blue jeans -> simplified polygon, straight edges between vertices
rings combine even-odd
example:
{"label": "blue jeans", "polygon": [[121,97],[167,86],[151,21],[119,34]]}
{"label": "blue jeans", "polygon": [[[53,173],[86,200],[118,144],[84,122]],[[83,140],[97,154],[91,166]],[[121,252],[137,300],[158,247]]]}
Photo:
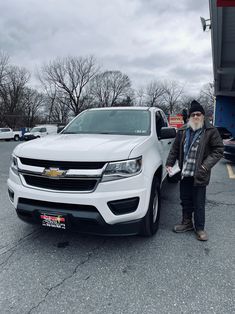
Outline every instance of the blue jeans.
{"label": "blue jeans", "polygon": [[186,177],[181,180],[180,185],[180,196],[183,214],[183,217],[187,219],[192,219],[192,215],[194,212],[194,226],[197,232],[199,230],[204,230],[205,222],[205,208],[206,190],[206,186],[195,186],[193,185],[194,179],[193,177]]}

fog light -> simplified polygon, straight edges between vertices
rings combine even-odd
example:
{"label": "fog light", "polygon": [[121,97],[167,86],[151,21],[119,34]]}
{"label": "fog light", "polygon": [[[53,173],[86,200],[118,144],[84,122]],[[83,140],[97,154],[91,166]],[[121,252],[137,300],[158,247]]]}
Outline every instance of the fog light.
{"label": "fog light", "polygon": [[107,203],[109,207],[113,214],[118,215],[126,214],[129,213],[133,212],[137,209],[139,202],[139,197],[133,197],[135,198],[124,199],[113,201],[111,201]]}

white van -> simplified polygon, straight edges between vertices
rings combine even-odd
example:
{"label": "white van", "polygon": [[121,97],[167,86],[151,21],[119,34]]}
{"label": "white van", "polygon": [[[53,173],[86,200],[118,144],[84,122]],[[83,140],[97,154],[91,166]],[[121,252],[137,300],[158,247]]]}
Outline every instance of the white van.
{"label": "white van", "polygon": [[40,138],[50,134],[56,134],[57,132],[57,126],[55,125],[38,125],[31,129],[30,132],[28,132],[24,134],[24,138],[25,140],[29,140],[37,138]]}

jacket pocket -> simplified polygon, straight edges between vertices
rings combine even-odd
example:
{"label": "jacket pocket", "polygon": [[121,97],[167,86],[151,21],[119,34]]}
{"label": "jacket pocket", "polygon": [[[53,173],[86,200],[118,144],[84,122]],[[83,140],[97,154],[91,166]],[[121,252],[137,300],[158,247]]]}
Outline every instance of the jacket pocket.
{"label": "jacket pocket", "polygon": [[201,165],[197,171],[196,170],[195,178],[198,184],[207,185],[209,183],[210,177],[210,171],[205,170]]}

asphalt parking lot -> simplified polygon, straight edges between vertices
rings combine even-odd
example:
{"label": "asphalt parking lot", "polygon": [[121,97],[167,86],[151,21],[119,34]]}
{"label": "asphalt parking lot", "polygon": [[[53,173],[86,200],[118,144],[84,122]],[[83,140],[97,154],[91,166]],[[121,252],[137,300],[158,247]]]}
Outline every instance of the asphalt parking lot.
{"label": "asphalt parking lot", "polygon": [[235,274],[234,270],[235,260],[235,235],[234,231],[235,211],[235,166],[223,160],[214,168],[210,185],[207,190],[206,228],[209,235],[209,242],[197,242],[194,233],[176,234],[172,232],[172,225],[179,221],[181,212],[178,193],[178,184],[165,183],[162,190],[162,210],[159,231],[153,238],[131,237],[108,237],[88,236],[71,233],[59,232],[26,224],[18,219],[8,199],[6,183],[11,153],[17,142],[0,142],[0,265],[0,313],[7,313],[144,313],[235,313],[234,300]]}

